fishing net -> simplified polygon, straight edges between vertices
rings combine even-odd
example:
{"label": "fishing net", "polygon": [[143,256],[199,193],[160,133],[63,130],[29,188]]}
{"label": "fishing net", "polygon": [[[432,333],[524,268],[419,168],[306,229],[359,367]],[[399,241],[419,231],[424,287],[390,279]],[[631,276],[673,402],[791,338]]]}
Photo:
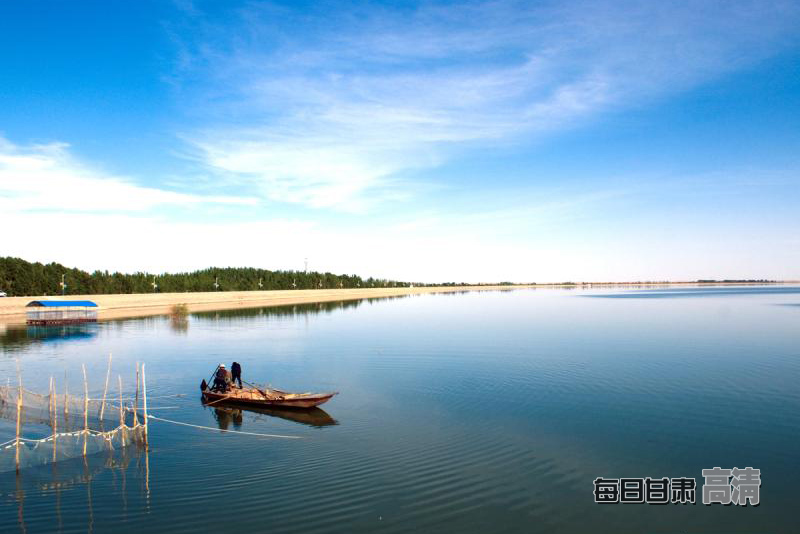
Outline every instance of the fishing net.
{"label": "fishing net", "polygon": [[74,396],[67,393],[43,395],[17,387],[0,386],[0,418],[17,423],[21,430],[20,436],[0,444],[0,472],[40,465],[117,449],[146,441],[145,427],[141,415],[136,413],[131,401],[111,402]]}

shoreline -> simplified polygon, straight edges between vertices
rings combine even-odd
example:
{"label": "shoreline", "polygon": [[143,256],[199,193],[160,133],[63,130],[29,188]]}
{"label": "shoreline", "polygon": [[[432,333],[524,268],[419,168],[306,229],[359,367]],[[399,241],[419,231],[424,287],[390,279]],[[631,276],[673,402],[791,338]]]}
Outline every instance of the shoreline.
{"label": "shoreline", "polygon": [[268,307],[299,304],[389,297],[420,294],[447,293],[461,291],[525,289],[535,286],[449,286],[445,287],[324,289],[212,292],[134,294],[67,295],[16,297],[7,297],[0,299],[0,323],[15,324],[25,324],[25,307],[31,300],[91,300],[98,305],[98,321],[162,315],[168,315],[175,304],[186,304],[189,313],[207,311]]}
{"label": "shoreline", "polygon": [[518,285],[443,286],[425,287],[322,289],[251,291],[134,294],[118,294],[10,297],[0,298],[0,323],[25,323],[25,307],[31,300],[91,300],[98,304],[98,321],[169,314],[171,307],[177,304],[186,304],[190,313],[194,312],[263,307],[398,296],[473,291],[486,291],[530,289],[584,289],[638,287],[780,285],[798,283],[793,281],[763,283],[743,282],[719,282],[707,283],[685,282],[540,284]]}

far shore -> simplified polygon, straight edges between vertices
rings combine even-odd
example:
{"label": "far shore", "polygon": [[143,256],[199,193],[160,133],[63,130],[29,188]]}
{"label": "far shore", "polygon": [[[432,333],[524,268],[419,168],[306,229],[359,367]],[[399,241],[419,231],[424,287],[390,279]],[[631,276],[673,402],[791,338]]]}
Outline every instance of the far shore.
{"label": "far shore", "polygon": [[[185,304],[190,312],[207,311],[274,306],[412,295],[471,291],[566,288],[632,287],[734,285],[762,285],[751,282],[706,283],[688,282],[636,282],[632,283],[587,283],[565,284],[497,285],[376,288],[250,291],[173,293],[33,296],[0,298],[0,323],[25,323],[25,307],[31,300],[91,300],[98,305],[98,319],[105,320],[169,314],[174,305]],[[772,282],[769,284],[784,284],[797,282]]]}
{"label": "far shore", "polygon": [[409,295],[477,290],[491,290],[534,287],[530,286],[448,286],[442,287],[329,289],[303,290],[238,291],[135,294],[117,294],[11,297],[0,298],[0,322],[11,323],[25,323],[25,305],[34,300],[90,300],[98,304],[98,317],[100,321],[114,319],[140,317],[169,314],[174,305],[185,304],[190,312],[208,311],[276,306]]}

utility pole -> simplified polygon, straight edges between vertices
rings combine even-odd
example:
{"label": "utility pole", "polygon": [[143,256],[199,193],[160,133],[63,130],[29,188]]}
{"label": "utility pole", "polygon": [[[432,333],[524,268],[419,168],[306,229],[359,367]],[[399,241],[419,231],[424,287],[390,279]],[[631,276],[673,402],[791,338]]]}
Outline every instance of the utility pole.
{"label": "utility pole", "polygon": [[154,274],[153,279],[153,280],[151,284],[153,288],[153,292],[155,293],[158,287],[157,283],[156,282],[156,277]]}
{"label": "utility pole", "polygon": [[60,285],[62,292],[62,296],[65,295],[65,291],[67,287],[67,285],[65,282],[65,274],[62,274],[61,279]]}
{"label": "utility pole", "polygon": [[259,278],[258,286],[260,290],[261,289],[263,288],[262,278]]}
{"label": "utility pole", "polygon": [[292,288],[295,289],[297,288],[296,279],[297,278],[294,278],[292,284]]}
{"label": "utility pole", "polygon": [[215,276],[215,281],[214,285],[215,291],[218,290],[219,286],[218,281],[218,276]]}

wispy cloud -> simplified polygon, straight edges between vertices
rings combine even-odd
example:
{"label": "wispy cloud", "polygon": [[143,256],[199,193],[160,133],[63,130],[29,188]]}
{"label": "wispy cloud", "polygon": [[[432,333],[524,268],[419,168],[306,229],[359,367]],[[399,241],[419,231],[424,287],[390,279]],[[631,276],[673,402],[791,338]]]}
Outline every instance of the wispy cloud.
{"label": "wispy cloud", "polygon": [[200,41],[184,45],[184,76],[204,88],[189,100],[205,111],[208,123],[185,136],[211,171],[256,185],[267,199],[358,211],[408,185],[408,171],[433,167],[478,144],[515,142],[580,123],[608,111],[635,105],[696,85],[769,56],[797,39],[800,8],[795,2],[597,2],[538,4],[500,0],[446,5],[426,4],[411,10],[356,6],[339,9],[327,4],[316,13],[301,13],[270,4],[250,5],[241,11],[237,26],[222,30],[205,20]]}
{"label": "wispy cloud", "polygon": [[62,212],[144,212],[160,206],[179,206],[205,204],[251,205],[258,201],[254,198],[196,195],[137,185],[133,181],[92,167],[72,156],[67,145],[62,143],[27,146],[20,146],[0,137],[0,199],[4,211],[56,210]]}

